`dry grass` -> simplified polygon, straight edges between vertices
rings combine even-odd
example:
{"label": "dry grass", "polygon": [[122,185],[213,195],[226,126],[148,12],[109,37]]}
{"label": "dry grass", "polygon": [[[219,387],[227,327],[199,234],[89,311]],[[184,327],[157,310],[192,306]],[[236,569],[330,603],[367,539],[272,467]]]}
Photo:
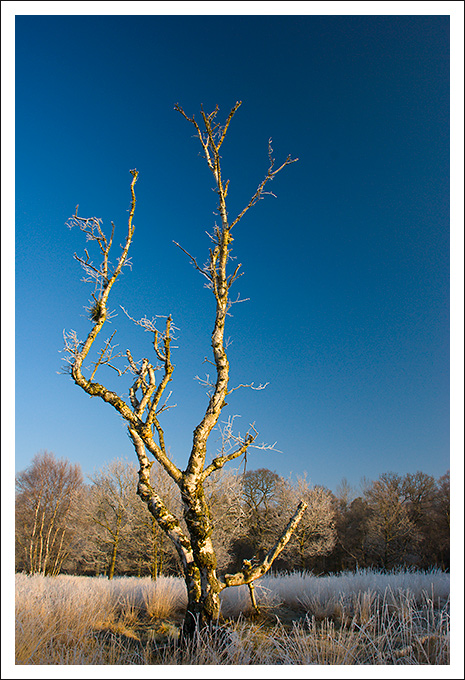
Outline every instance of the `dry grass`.
{"label": "dry grass", "polygon": [[125,642],[129,640],[139,641],[138,627],[147,628],[153,623],[157,624],[164,618],[174,617],[187,605],[184,584],[180,579],[165,577],[154,582],[149,579],[119,578],[109,581],[103,578],[68,576],[59,576],[55,578],[17,574],[16,579],[15,611],[16,615],[16,664],[89,664],[136,663],[131,645],[127,651]]}
{"label": "dry grass", "polygon": [[247,588],[227,589],[223,595],[223,615],[229,619],[210,636],[200,632],[189,649],[181,651],[175,643],[186,602],[184,585],[181,579],[163,577],[155,581],[145,578],[117,578],[111,581],[101,578],[63,576],[48,578],[18,574],[16,578],[16,665],[23,665],[305,665],[443,665],[449,663],[449,621],[448,576],[440,573],[386,575],[367,572],[318,578],[308,574],[263,577],[255,589],[262,613],[260,617],[251,617]]}

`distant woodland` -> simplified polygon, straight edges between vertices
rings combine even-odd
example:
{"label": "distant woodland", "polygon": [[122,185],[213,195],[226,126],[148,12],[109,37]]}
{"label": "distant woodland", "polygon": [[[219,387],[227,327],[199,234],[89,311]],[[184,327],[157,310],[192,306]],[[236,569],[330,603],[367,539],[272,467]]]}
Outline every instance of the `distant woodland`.
{"label": "distant woodland", "polygon": [[[268,469],[221,471],[209,478],[206,490],[215,524],[213,538],[220,574],[235,572],[247,560],[261,560],[272,546],[289,519],[289,511],[303,498],[309,505],[289,543],[273,565],[273,571],[307,570],[319,575],[367,567],[388,570],[404,567],[423,569],[435,567],[448,571],[450,564],[450,480],[448,471],[437,479],[420,471],[402,476],[391,472],[382,473],[376,481],[362,480],[358,489],[354,489],[343,479],[335,491],[311,483],[304,477],[289,481]],[[137,494],[138,475],[136,465],[117,458],[85,481],[80,466],[46,451],[37,454],[28,468],[18,473],[16,478],[15,569],[24,573],[95,575],[156,576],[182,573],[175,550]],[[154,484],[170,510],[182,516],[178,489],[160,466],[154,465],[151,470]]]}

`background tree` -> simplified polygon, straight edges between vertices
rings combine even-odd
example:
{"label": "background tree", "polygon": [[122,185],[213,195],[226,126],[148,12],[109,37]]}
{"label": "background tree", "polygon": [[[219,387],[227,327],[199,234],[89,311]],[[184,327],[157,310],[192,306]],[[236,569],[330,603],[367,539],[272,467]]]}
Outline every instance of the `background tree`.
{"label": "background tree", "polygon": [[79,530],[80,518],[76,508],[83,493],[83,478],[80,466],[63,459],[57,459],[52,452],[44,451],[35,455],[30,466],[16,476],[16,521],[15,526],[16,548],[16,568],[32,574],[57,575],[72,553]]}
{"label": "background tree", "polygon": [[311,486],[305,477],[299,477],[295,485],[288,484],[286,489],[290,504],[294,503],[296,497],[305,499],[308,506],[305,514],[295,531],[286,549],[287,556],[291,557],[294,568],[303,570],[315,568],[317,564],[324,568],[324,558],[332,552],[335,546],[337,538],[335,520],[335,499],[331,491],[321,486]]}
{"label": "background tree", "polygon": [[115,459],[91,476],[90,503],[89,520],[94,529],[92,534],[94,550],[94,554],[100,564],[104,565],[103,571],[111,580],[114,576],[118,554],[126,539],[132,535],[134,511],[134,501],[136,500],[137,470],[134,465],[120,459]]}
{"label": "background tree", "polygon": [[420,567],[428,566],[431,556],[436,552],[434,544],[435,538],[434,526],[437,520],[436,513],[437,483],[433,477],[417,470],[414,474],[408,473],[403,477],[403,489],[408,516],[415,526],[417,556],[415,562]]}
{"label": "background tree", "polygon": [[353,570],[367,567],[370,563],[368,539],[368,522],[370,515],[370,507],[364,498],[358,496],[347,505],[344,500],[338,504],[336,515],[336,523],[337,539],[333,561],[333,571]]}
{"label": "background tree", "polygon": [[335,496],[338,506],[342,511],[346,511],[349,507],[352,501],[357,497],[357,493],[356,488],[351,485],[344,476],[336,489]]}
{"label": "background tree", "polygon": [[285,493],[284,492],[285,484],[284,479],[274,472],[266,468],[262,468],[252,471],[247,471],[242,477],[242,493],[243,505],[246,515],[246,522],[248,530],[247,535],[242,538],[246,545],[242,547],[242,553],[245,547],[247,551],[251,551],[255,558],[262,558],[270,548],[278,531],[282,526],[281,515]]}
{"label": "background tree", "polygon": [[445,474],[438,479],[435,503],[435,522],[434,526],[435,532],[435,556],[436,564],[444,569],[450,569],[450,473],[449,469]]}
{"label": "background tree", "polygon": [[[192,446],[186,469],[180,470],[169,455],[160,418],[168,404],[162,398],[174,370],[171,358],[172,319],[169,315],[161,332],[157,326],[157,318],[139,320],[135,323],[152,334],[155,363],[146,358],[136,359],[128,348],[126,355],[129,364],[127,368],[119,368],[112,334],[97,353],[87,376],[83,365],[110,314],[108,307],[109,295],[124,266],[128,263],[128,253],[134,233],[133,218],[136,204],[135,185],[138,178],[138,170],[132,170],[131,195],[127,236],[115,265],[111,265],[110,256],[115,230],[114,224],[109,234],[103,232],[101,219],[79,217],[76,210],[68,226],[78,225],[90,243],[96,245],[101,257],[100,265],[94,264],[87,249],[84,257],[75,256],[91,282],[95,284],[89,311],[91,330],[82,342],[74,331],[65,334],[65,350],[71,376],[77,385],[89,395],[99,397],[112,406],[125,421],[139,462],[138,493],[162,529],[173,542],[182,565],[188,596],[188,603],[182,636],[193,636],[197,624],[204,625],[218,618],[220,609],[219,594],[225,587],[249,583],[266,572],[288,541],[306,506],[301,503],[281,536],[263,560],[252,568],[246,562],[240,571],[220,578],[217,572],[217,560],[212,540],[213,524],[204,486],[207,479],[228,462],[245,454],[251,446],[257,446],[257,432],[253,426],[242,436],[228,432],[227,444],[210,464],[206,464],[207,442],[233,389],[229,384],[229,365],[224,338],[226,319],[233,301],[230,296],[231,287],[240,274],[240,264],[230,272],[232,231],[251,207],[264,197],[269,184],[284,167],[294,162],[290,156],[276,168],[270,140],[268,146],[269,166],[264,178],[248,203],[234,220],[229,219],[226,202],[229,186],[222,173],[220,151],[232,119],[242,102],[236,102],[223,125],[217,121],[218,107],[208,115],[201,108],[201,126],[178,105],[174,108],[193,126],[208,167],[213,174],[220,223],[213,226],[208,260],[205,266],[199,266],[195,257],[187,253],[196,268],[206,280],[215,301],[215,315],[211,342],[216,379],[209,384],[210,392],[204,415],[194,430]],[[179,487],[183,508],[184,530],[179,518],[169,510],[158,492],[151,484],[150,469],[153,463],[152,455]],[[128,401],[95,380],[96,373],[104,367],[111,367],[121,376],[129,370],[134,378]],[[156,374],[157,367],[161,371],[158,381]]]}
{"label": "background tree", "polygon": [[392,473],[383,473],[365,493],[370,509],[367,525],[367,542],[370,551],[378,562],[379,566],[389,568],[397,564],[410,563],[418,544],[418,535],[414,522],[410,519],[409,515],[404,483],[400,475]]}

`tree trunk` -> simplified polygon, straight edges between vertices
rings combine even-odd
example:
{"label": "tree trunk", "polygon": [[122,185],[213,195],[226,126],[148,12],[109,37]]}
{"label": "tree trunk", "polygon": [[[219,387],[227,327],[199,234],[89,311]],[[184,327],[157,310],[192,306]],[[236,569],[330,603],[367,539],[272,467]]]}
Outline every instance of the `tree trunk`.
{"label": "tree trunk", "polygon": [[216,572],[217,561],[211,539],[213,527],[211,520],[210,511],[205,496],[202,484],[191,484],[187,482],[182,485],[181,493],[184,505],[184,517],[188,530],[194,559],[194,563],[185,574],[188,597],[188,604],[182,631],[182,637],[191,638],[196,628],[203,629],[210,626],[219,620],[220,612],[220,599],[219,594],[225,586],[218,580]]}
{"label": "tree trunk", "polygon": [[[184,502],[189,501],[194,505],[189,511],[189,502],[185,508],[184,516],[188,527],[195,561],[191,568],[185,571],[185,578],[188,595],[188,604],[180,638],[181,644],[192,639],[196,631],[211,627],[220,620],[220,592],[227,587],[253,583],[253,581],[267,572],[275,560],[287,544],[294,530],[298,524],[307,506],[305,502],[301,501],[296,511],[281,535],[259,565],[252,565],[251,561],[244,560],[243,569],[238,573],[225,575],[224,580],[219,580],[216,573],[216,558],[210,537],[212,528],[209,512],[204,499],[202,486],[197,491],[195,498],[183,496]],[[202,512],[192,517],[194,506]]]}
{"label": "tree trunk", "polygon": [[118,516],[117,530],[114,536],[113,546],[112,551],[111,559],[109,567],[109,571],[108,580],[112,580],[114,576],[116,561],[117,553],[119,542],[119,538],[121,518],[122,517]]}
{"label": "tree trunk", "polygon": [[200,570],[196,569],[194,574],[189,576],[185,579],[188,593],[188,602],[184,620],[182,626],[180,638],[181,643],[192,640],[196,631],[208,629],[213,625],[219,621],[220,613],[220,602],[219,591],[211,585],[217,582],[215,570],[206,567],[201,575]]}

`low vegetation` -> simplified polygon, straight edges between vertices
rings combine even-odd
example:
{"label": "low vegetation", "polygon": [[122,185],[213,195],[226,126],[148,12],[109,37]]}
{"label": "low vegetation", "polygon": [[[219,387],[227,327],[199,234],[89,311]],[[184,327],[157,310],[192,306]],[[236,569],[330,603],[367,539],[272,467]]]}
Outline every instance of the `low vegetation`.
{"label": "low vegetation", "polygon": [[258,611],[253,607],[247,586],[228,589],[222,593],[221,618],[211,633],[198,631],[185,650],[176,645],[187,602],[185,587],[182,578],[172,577],[147,578],[127,577],[106,578],[62,575],[56,577],[16,574],[16,665],[143,665],[148,664],[173,665],[238,665],[247,664],[332,665],[349,664],[389,665],[396,664],[449,665],[449,574],[435,570],[427,572],[400,571],[388,574],[369,570],[318,577],[308,573],[270,574],[257,581],[255,589]]}

